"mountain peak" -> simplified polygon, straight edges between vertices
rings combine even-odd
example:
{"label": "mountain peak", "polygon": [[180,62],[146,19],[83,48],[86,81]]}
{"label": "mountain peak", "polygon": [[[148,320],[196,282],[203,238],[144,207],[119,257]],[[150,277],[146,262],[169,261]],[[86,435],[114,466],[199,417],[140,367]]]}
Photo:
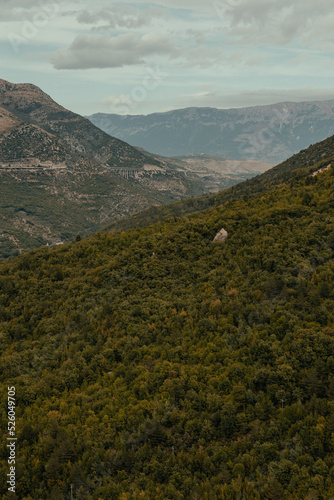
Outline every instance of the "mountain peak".
{"label": "mountain peak", "polygon": [[34,84],[28,83],[12,83],[2,79],[0,79],[0,93],[1,105],[2,105],[11,111],[18,113],[28,113],[32,111],[32,107],[38,107],[42,105],[60,109],[66,109],[59,105],[47,94]]}
{"label": "mountain peak", "polygon": [[[31,83],[14,83],[7,81],[3,79],[0,79],[0,92],[1,94],[5,93],[9,91],[12,92],[34,92],[37,94],[46,96],[47,94],[40,89],[41,88]],[[51,99],[49,96],[48,97]]]}

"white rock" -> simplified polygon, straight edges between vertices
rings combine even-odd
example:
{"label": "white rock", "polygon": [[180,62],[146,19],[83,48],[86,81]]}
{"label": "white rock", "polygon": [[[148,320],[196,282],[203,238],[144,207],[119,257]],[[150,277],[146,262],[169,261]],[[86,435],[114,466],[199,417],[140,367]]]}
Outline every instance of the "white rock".
{"label": "white rock", "polygon": [[224,243],[226,240],[228,236],[228,234],[227,232],[223,227],[216,235],[213,240],[213,243]]}

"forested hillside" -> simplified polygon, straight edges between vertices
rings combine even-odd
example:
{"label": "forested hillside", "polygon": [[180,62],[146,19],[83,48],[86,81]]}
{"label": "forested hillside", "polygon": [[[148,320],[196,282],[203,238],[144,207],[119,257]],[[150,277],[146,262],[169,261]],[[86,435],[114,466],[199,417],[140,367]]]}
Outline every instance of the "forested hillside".
{"label": "forested hillside", "polygon": [[[328,500],[334,497],[334,177],[328,162],[332,148],[321,152],[318,145],[318,156],[306,152],[296,168],[272,172],[271,183],[266,176],[262,189],[251,189],[195,214],[176,217],[142,228],[116,234],[107,233],[59,247],[39,249],[0,264],[1,412],[1,498],[70,500],[72,483],[74,499],[150,499],[154,500],[251,499]],[[17,494],[7,493],[7,387],[17,387]],[[225,244],[213,244],[212,239],[222,227],[229,233]],[[327,170],[311,175],[325,166]]]}

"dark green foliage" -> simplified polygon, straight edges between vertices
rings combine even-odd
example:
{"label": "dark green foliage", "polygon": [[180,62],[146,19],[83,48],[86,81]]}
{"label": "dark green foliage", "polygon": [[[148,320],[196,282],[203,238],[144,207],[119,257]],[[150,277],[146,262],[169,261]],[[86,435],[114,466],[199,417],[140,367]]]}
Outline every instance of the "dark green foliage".
{"label": "dark green foliage", "polygon": [[[237,199],[199,213],[116,234],[101,234],[57,248],[43,248],[0,264],[1,371],[1,402],[5,402],[7,386],[17,386],[17,432],[19,447],[17,493],[21,499],[70,498],[70,483],[74,489],[74,498],[93,499],[274,499],[331,499],[334,495],[334,264],[333,255],[334,213],[333,198],[334,178],[328,170],[309,183],[309,172],[241,201]],[[1,433],[1,477],[5,479],[7,466],[6,433]],[[212,245],[213,236],[223,227],[230,233],[224,245]],[[6,428],[6,407],[3,403],[1,413],[2,430]],[[304,203],[307,192],[313,202]],[[2,479],[1,495],[7,490]]]}

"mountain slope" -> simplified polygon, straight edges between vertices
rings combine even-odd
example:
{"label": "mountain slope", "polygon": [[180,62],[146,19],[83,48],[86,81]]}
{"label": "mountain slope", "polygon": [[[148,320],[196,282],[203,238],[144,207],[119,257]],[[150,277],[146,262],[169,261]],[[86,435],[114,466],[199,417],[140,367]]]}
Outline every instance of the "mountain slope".
{"label": "mountain slope", "polygon": [[151,206],[203,193],[206,189],[198,176],[188,177],[188,172],[175,169],[166,159],[158,159],[102,132],[85,119],[62,108],[36,86],[29,84],[12,84],[0,79],[0,181],[2,186],[0,204],[0,259],[20,253],[30,248],[72,240],[79,234],[86,235],[93,232],[103,225]]}
{"label": "mountain slope", "polygon": [[152,207],[142,212],[135,214],[129,218],[121,219],[107,226],[105,230],[121,231],[137,227],[144,227],[155,222],[166,220],[170,217],[175,217],[182,216],[232,201],[247,199],[264,193],[273,187],[283,185],[299,178],[308,178],[310,174],[334,162],[334,135],[306,149],[301,151],[287,160],[257,176],[223,191],[218,193],[209,194],[199,197],[181,201],[159,207],[158,206]]}
{"label": "mountain slope", "polygon": [[[7,401],[7,387],[15,387],[18,448],[16,462],[17,484],[17,499],[69,499],[72,485],[74,498],[99,499],[211,499],[232,498],[300,500],[333,497],[334,465],[334,376],[334,185],[333,166],[311,175],[316,159],[328,157],[331,141],[300,154],[301,163],[279,166],[271,177],[263,173],[247,201],[241,190],[235,198],[192,215],[117,234],[102,234],[53,249],[42,248],[0,264],[1,399]],[[1,496],[7,498],[8,436],[5,430],[0,437]],[[225,244],[212,244],[213,237],[223,226],[229,234]],[[4,404],[1,411],[3,429],[7,429],[7,410]],[[272,185],[260,185],[263,176]]]}
{"label": "mountain slope", "polygon": [[[98,161],[113,167],[141,167],[148,163],[148,157],[143,153],[123,142],[107,134],[98,128],[92,125],[90,121],[62,107],[55,102],[37,86],[30,84],[13,84],[0,79],[0,98],[1,106],[8,110],[24,122],[36,125],[46,131],[64,140],[81,153],[92,157]],[[154,159],[150,157],[150,164],[159,165]]]}
{"label": "mountain slope", "polygon": [[299,103],[287,102],[272,105],[233,109],[199,108],[189,108],[147,115],[129,115],[123,116],[114,114],[98,113],[88,117],[92,122],[103,130],[135,146],[139,146],[154,153],[166,156],[180,156],[202,153],[227,158],[231,160],[255,160],[278,164],[311,144],[322,140],[334,134],[334,100],[323,102],[319,101]]}

